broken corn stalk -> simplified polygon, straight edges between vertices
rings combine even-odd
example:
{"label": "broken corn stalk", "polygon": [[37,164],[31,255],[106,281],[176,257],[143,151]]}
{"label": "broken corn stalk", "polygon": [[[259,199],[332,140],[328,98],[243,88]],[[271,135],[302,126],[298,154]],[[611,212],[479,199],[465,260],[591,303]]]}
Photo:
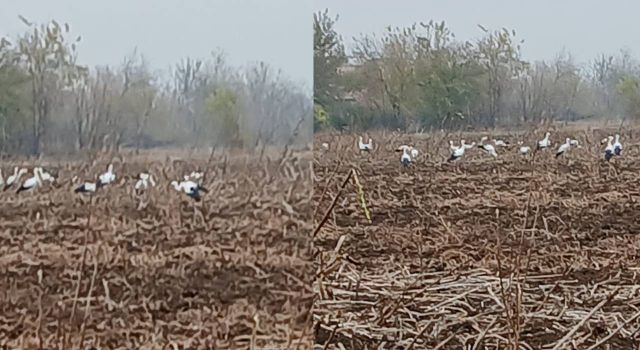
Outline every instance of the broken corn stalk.
{"label": "broken corn stalk", "polygon": [[352,169],[353,177],[357,188],[361,206],[367,219],[370,224],[372,223],[371,218],[370,212],[367,207],[366,202],[364,195],[364,191],[362,186],[360,183],[356,172],[355,169]]}

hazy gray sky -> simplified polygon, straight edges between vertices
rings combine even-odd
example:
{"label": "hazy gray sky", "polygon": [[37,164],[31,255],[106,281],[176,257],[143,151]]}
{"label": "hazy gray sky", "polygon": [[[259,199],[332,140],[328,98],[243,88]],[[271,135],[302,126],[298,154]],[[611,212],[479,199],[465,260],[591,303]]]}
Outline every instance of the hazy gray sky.
{"label": "hazy gray sky", "polygon": [[517,37],[524,39],[523,54],[526,58],[532,60],[553,58],[562,48],[566,48],[579,62],[584,62],[593,58],[602,53],[613,54],[626,47],[635,55],[640,55],[640,33],[637,29],[638,14],[640,13],[640,2],[616,0],[539,0],[535,1],[477,0],[436,1],[432,0],[314,0],[315,11],[328,9],[332,15],[339,14],[337,28],[349,46],[352,37],[364,33],[381,33],[387,25],[407,25],[421,21],[426,22],[432,19],[438,21],[444,20],[460,40],[468,40],[480,37],[482,33],[476,24],[481,24],[491,29],[505,27],[516,30]]}
{"label": "hazy gray sky", "polygon": [[13,37],[25,31],[26,27],[17,17],[18,13],[33,21],[41,23],[54,19],[61,23],[68,22],[74,35],[83,35],[79,50],[79,59],[86,64],[117,64],[137,46],[155,68],[164,69],[186,57],[206,57],[218,46],[227,53],[230,63],[237,65],[243,65],[249,62],[262,60],[283,71],[293,80],[304,83],[309,89],[312,84],[312,0],[112,0],[98,1],[76,0],[0,0],[0,35]]}

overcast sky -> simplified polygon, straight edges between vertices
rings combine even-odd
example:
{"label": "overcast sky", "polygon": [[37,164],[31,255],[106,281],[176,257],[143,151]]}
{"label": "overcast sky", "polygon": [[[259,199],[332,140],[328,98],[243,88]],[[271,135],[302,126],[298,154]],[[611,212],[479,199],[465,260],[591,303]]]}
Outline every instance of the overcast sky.
{"label": "overcast sky", "polygon": [[164,69],[186,57],[206,57],[217,47],[224,49],[233,65],[243,65],[249,62],[262,60],[283,71],[292,79],[310,88],[312,84],[312,0],[107,0],[103,1],[69,0],[0,0],[0,36],[14,37],[24,32],[26,27],[18,18],[18,13],[30,20],[41,23],[54,19],[61,23],[68,22],[74,35],[83,35],[79,50],[79,60],[86,64],[117,64],[136,47],[146,56],[154,68]]}
{"label": "overcast sky", "polygon": [[332,16],[339,13],[340,17],[336,26],[349,46],[352,42],[351,38],[361,33],[381,33],[387,25],[408,25],[420,21],[427,22],[432,19],[438,21],[444,20],[460,40],[468,40],[480,37],[481,32],[477,25],[481,24],[491,29],[498,29],[504,27],[515,29],[518,37],[525,40],[522,53],[527,60],[552,59],[562,48],[566,48],[579,62],[585,62],[602,53],[614,54],[623,48],[629,48],[634,56],[640,55],[640,32],[637,28],[638,14],[640,14],[640,2],[629,0],[535,0],[524,1],[490,0],[455,0],[449,1],[437,0],[316,0],[314,4],[316,11],[328,8]]}

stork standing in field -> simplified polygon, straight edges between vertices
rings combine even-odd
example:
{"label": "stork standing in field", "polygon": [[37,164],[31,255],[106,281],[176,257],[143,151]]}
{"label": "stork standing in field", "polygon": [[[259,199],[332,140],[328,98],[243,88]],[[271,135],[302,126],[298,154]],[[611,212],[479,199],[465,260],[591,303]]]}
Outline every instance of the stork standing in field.
{"label": "stork standing in field", "polygon": [[550,136],[550,132],[547,132],[543,140],[538,141],[537,148],[537,150],[541,150],[546,149],[551,146],[551,142],[549,138]]}
{"label": "stork standing in field", "polygon": [[15,193],[19,193],[25,191],[30,191],[37,187],[42,185],[42,177],[41,179],[42,172],[42,168],[38,167],[34,168],[33,176],[25,180]]}
{"label": "stork standing in field", "polygon": [[574,139],[572,139],[571,138],[570,143],[572,146],[576,146],[577,148],[581,148],[581,147],[578,140]]}
{"label": "stork standing in field", "polygon": [[85,182],[79,186],[74,189],[75,194],[76,193],[95,193],[100,186],[98,181],[98,184],[97,184],[93,182]]}
{"label": "stork standing in field", "polygon": [[622,145],[620,142],[620,136],[619,134],[615,134],[615,141],[613,144],[614,149],[614,153],[616,156],[620,156],[622,151]]}
{"label": "stork standing in field", "polygon": [[171,183],[175,190],[186,193],[190,197],[196,200],[196,201],[200,201],[201,197],[200,195],[200,191],[207,193],[208,190],[195,182],[190,180],[187,180],[180,182],[174,180]]}
{"label": "stork standing in field", "polygon": [[482,137],[478,146],[480,148],[486,152],[488,154],[496,158],[498,155],[496,151],[494,146],[490,144],[484,144],[484,141],[487,140],[488,137],[484,136],[485,137]]}
{"label": "stork standing in field", "polygon": [[500,140],[492,139],[493,142],[496,147],[506,147],[510,146],[509,142],[506,142],[502,140]]}
{"label": "stork standing in field", "polygon": [[526,155],[530,153],[531,149],[529,146],[523,146],[523,141],[518,141],[519,149],[519,153],[522,155]]}
{"label": "stork standing in field", "polygon": [[363,139],[362,136],[359,136],[359,140],[358,145],[360,151],[371,151],[373,148],[372,140],[370,137],[368,143],[363,143]]}
{"label": "stork standing in field", "polygon": [[395,150],[398,152],[409,152],[410,155],[412,159],[416,158],[418,156],[419,152],[416,148],[410,145],[401,145]]}
{"label": "stork standing in field", "polygon": [[149,186],[155,187],[155,182],[152,175],[151,175],[147,173],[140,173],[138,177],[138,181],[136,183],[134,187],[135,190],[138,191],[146,190]]}
{"label": "stork standing in field", "polygon": [[406,167],[408,167],[411,163],[411,157],[409,154],[408,148],[404,148],[403,151],[403,153],[401,157],[401,163]]}
{"label": "stork standing in field", "polygon": [[100,186],[104,186],[113,182],[116,180],[116,176],[113,172],[113,164],[109,164],[107,170],[108,171],[104,173],[99,176],[99,184]]}
{"label": "stork standing in field", "polygon": [[8,177],[4,188],[5,191],[16,183],[18,183],[19,179],[25,174],[27,173],[27,169],[26,168],[22,168],[18,171],[19,167],[14,167],[14,173]]}
{"label": "stork standing in field", "polygon": [[41,180],[44,182],[54,183],[56,179],[54,179],[56,178],[47,171],[42,170],[41,173]]}
{"label": "stork standing in field", "polygon": [[614,156],[615,149],[613,144],[612,142],[614,138],[612,137],[614,136],[610,136],[607,138],[608,142],[607,145],[605,149],[604,158],[607,162]]}
{"label": "stork standing in field", "polygon": [[557,158],[563,154],[567,153],[569,150],[571,146],[571,139],[567,137],[565,143],[560,145],[556,153],[555,157]]}
{"label": "stork standing in field", "polygon": [[461,144],[460,147],[457,147],[452,144],[454,143],[450,141],[450,146],[452,150],[452,152],[450,156],[447,160],[447,162],[452,162],[462,158],[464,155],[465,151],[467,148],[471,148],[475,146],[475,142],[470,145],[465,144],[465,140],[461,140]]}

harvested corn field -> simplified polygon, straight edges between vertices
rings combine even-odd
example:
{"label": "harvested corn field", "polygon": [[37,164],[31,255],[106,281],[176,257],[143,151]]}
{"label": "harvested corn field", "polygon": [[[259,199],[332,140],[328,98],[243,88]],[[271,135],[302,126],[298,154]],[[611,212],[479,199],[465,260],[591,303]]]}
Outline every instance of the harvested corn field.
{"label": "harvested corn field", "polygon": [[[0,287],[4,294],[0,301],[0,344],[3,348],[46,349],[92,348],[97,349],[237,349],[310,349],[313,334],[309,328],[312,299],[309,233],[311,229],[311,168],[309,152],[280,153],[272,158],[246,155],[202,157],[191,156],[171,161],[162,154],[134,158],[102,157],[94,162],[64,163],[47,162],[44,167],[58,176],[56,182],[17,195],[13,189],[0,193]],[[195,170],[205,172],[203,184],[208,190],[198,203],[168,184]],[[117,180],[91,194],[74,193],[73,177],[78,176],[77,182],[94,180],[111,163]],[[157,185],[142,193],[134,193],[135,176],[144,170],[156,176]],[[5,171],[18,165],[35,163],[12,159],[3,163]]]}
{"label": "harvested corn field", "polygon": [[[450,153],[448,140],[480,141],[481,134],[448,135],[441,133],[403,135],[394,133],[372,134],[374,151],[358,152],[358,135],[316,134],[314,177],[316,271],[314,317],[316,349],[370,348],[401,349],[548,349],[637,348],[640,323],[640,259],[640,204],[640,157],[630,130],[622,134],[625,151],[608,163],[603,160],[604,148],[599,141],[613,131],[570,132],[563,130],[551,132],[552,148],[521,156],[515,142],[522,140],[533,149],[545,133],[486,135],[510,141],[511,147],[496,147],[499,156],[495,159],[474,146],[457,162],[445,162]],[[402,167],[396,148],[402,144],[414,146],[421,152],[408,167]],[[580,144],[556,159],[553,155],[567,137],[576,138]]]}

